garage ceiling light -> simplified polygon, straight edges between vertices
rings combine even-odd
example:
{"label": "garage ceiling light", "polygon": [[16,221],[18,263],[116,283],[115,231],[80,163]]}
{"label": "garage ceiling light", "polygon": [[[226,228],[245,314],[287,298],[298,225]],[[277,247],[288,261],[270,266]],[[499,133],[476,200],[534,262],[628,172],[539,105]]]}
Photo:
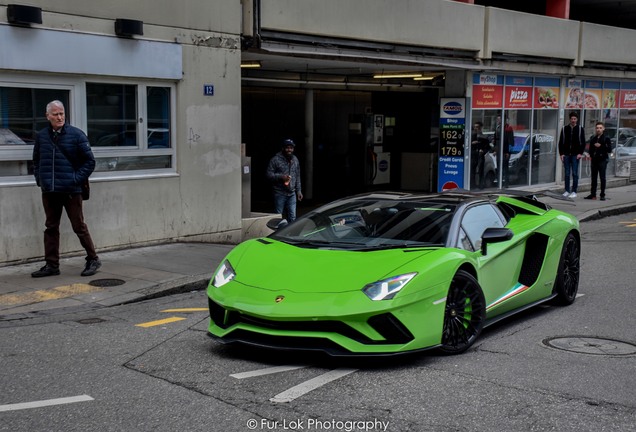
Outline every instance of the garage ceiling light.
{"label": "garage ceiling light", "polygon": [[241,64],[241,68],[260,68],[261,66],[261,65],[260,61],[249,61],[245,62],[242,62]]}
{"label": "garage ceiling light", "polygon": [[383,73],[381,74],[376,74],[372,77],[375,79],[390,78],[415,78],[420,77],[423,75],[419,73],[389,73],[385,74]]}

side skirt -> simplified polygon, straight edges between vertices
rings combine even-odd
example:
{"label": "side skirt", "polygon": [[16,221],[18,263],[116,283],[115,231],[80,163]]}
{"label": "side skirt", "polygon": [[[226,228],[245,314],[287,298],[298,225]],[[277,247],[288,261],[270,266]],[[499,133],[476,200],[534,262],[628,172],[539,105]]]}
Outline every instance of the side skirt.
{"label": "side skirt", "polygon": [[549,301],[556,297],[557,293],[550,294],[550,296],[532,303],[523,306],[505,313],[486,320],[484,327],[485,328],[507,318],[518,313]]}

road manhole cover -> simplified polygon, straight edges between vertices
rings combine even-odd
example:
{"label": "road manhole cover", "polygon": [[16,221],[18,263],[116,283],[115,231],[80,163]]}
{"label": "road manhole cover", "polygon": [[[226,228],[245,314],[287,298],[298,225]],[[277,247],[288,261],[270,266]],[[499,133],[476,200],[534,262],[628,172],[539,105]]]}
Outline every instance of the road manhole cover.
{"label": "road manhole cover", "polygon": [[89,282],[89,285],[99,287],[110,287],[117,286],[125,284],[125,281],[120,279],[97,279]]}
{"label": "road manhole cover", "polygon": [[95,324],[103,322],[105,322],[105,320],[100,318],[89,318],[85,319],[81,319],[76,321],[77,323],[84,324]]}
{"label": "road manhole cover", "polygon": [[593,337],[573,336],[567,337],[557,337],[544,340],[543,343],[547,346],[558,349],[568,351],[587,354],[598,355],[604,355],[623,356],[636,354],[636,346],[630,343],[611,339]]}

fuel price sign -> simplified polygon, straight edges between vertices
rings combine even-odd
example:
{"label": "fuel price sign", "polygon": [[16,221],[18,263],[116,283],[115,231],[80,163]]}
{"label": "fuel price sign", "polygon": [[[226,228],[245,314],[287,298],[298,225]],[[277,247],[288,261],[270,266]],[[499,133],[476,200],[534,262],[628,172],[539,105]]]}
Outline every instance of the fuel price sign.
{"label": "fuel price sign", "polygon": [[465,132],[465,99],[461,98],[443,98],[441,102],[440,115],[440,130],[438,169],[438,191],[442,191],[457,188],[463,188],[464,178],[464,154]]}

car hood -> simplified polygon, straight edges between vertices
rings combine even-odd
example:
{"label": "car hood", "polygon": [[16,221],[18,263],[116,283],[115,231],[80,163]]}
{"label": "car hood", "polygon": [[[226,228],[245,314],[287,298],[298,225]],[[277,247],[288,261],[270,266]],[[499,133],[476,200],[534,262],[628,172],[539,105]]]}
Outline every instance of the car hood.
{"label": "car hood", "polygon": [[400,270],[409,263],[432,252],[433,249],[397,249],[370,251],[353,251],[326,249],[303,248],[268,239],[248,241],[236,247],[227,259],[236,271],[235,281],[243,284],[273,291],[288,290],[293,292],[334,293],[359,290],[367,284],[414,270]]}

